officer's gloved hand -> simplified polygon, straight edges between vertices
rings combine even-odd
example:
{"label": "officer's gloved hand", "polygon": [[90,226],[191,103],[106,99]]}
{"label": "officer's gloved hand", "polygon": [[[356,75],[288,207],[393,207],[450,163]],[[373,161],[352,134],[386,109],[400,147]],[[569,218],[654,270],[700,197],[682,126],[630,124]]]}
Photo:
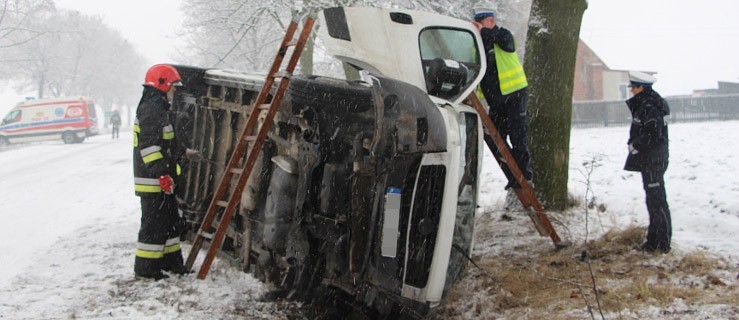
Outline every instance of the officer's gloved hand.
{"label": "officer's gloved hand", "polygon": [[170,175],[164,175],[159,177],[159,183],[162,190],[165,194],[173,194],[174,190],[174,182]]}
{"label": "officer's gloved hand", "polygon": [[633,147],[633,144],[629,144],[628,147],[630,154],[635,155],[639,152],[638,150]]}

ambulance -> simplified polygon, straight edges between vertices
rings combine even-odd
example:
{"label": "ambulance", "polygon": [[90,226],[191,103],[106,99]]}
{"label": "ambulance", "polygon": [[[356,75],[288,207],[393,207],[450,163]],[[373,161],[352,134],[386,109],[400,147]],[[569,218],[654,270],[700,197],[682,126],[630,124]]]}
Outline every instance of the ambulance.
{"label": "ambulance", "polygon": [[98,134],[97,116],[94,103],[91,98],[82,96],[74,96],[23,101],[13,108],[2,120],[0,124],[0,145],[61,139],[65,144],[80,143],[87,137]]}

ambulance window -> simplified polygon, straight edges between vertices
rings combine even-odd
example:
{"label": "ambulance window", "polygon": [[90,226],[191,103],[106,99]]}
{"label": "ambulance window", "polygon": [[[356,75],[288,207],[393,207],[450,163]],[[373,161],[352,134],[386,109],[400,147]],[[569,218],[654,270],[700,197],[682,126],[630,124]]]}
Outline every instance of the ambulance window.
{"label": "ambulance window", "polygon": [[21,110],[12,110],[3,120],[3,124],[8,124],[18,122],[21,120],[21,116],[22,114]]}

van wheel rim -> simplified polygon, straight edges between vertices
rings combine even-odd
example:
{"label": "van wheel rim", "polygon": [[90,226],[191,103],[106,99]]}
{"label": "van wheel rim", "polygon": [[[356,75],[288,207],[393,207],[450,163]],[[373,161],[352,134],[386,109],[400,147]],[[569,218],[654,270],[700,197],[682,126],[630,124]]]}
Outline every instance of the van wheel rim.
{"label": "van wheel rim", "polygon": [[65,133],[64,133],[62,137],[63,142],[67,144],[71,144],[75,142],[76,140],[76,138],[74,134],[69,132]]}

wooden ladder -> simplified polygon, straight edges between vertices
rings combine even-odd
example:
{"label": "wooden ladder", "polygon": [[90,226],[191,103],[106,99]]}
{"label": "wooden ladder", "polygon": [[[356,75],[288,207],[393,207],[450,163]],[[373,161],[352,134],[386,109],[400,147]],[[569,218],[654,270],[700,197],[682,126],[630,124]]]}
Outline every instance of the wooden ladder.
{"label": "wooden ladder", "polygon": [[[506,143],[501,136],[474,92],[469,95],[469,100],[474,108],[480,116],[484,125],[492,138],[492,143],[486,139],[486,143],[500,166],[506,163],[514,178],[522,188],[514,188],[515,193],[534,224],[537,230],[541,236],[549,236],[553,242],[555,246],[559,248],[565,245],[559,237],[553,227],[542,205],[536,196],[532,188],[523,175],[508,148]],[[495,148],[500,151],[502,159],[494,152]]]}
{"label": "wooden ladder", "polygon": [[[240,135],[222,178],[209,206],[201,225],[195,236],[192,247],[186,261],[185,266],[191,270],[204,241],[210,240],[208,251],[197,275],[198,279],[204,279],[207,275],[214,259],[221,247],[232,218],[240,203],[242,193],[260,154],[276,113],[283,98],[290,79],[312,30],[316,17],[316,10],[311,9],[307,12],[294,13],[270,70],[256,100],[251,109],[246,125]],[[269,104],[264,104],[277,77],[281,78],[278,86]],[[260,110],[268,109],[267,114],[261,127],[257,128],[257,121]],[[283,60],[291,46],[295,46],[284,70],[280,70]],[[293,39],[299,24],[304,19],[304,23],[297,40]],[[215,233],[211,233],[218,215],[221,215]],[[246,153],[246,159],[241,167],[240,162]],[[235,185],[231,188],[234,179],[238,179]]]}

